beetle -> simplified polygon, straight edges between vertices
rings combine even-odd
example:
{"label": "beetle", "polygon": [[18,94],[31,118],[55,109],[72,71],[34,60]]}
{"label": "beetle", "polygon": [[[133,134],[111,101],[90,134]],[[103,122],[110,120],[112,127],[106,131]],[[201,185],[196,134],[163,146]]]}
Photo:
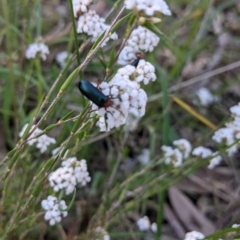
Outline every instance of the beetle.
{"label": "beetle", "polygon": [[133,62],[129,64],[135,67],[137,67],[140,60],[143,59],[144,59],[144,55],[140,52],[136,53],[136,58],[137,59],[133,60]]}
{"label": "beetle", "polygon": [[78,87],[81,93],[85,96],[100,108],[104,107],[105,109],[111,106],[112,106],[113,103],[109,97],[104,94],[96,87],[88,81],[84,80],[80,80],[78,84]]}

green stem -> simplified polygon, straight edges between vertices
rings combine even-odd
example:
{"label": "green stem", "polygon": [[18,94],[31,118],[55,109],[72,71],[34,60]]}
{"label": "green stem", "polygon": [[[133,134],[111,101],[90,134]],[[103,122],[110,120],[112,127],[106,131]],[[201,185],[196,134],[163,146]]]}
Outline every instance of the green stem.
{"label": "green stem", "polygon": [[[163,210],[164,208],[164,204],[166,196],[166,191],[168,190],[163,190],[159,192],[158,196],[159,200],[157,216],[157,227],[158,225],[156,237],[155,240],[160,239],[162,230],[162,225],[164,212]],[[167,109],[170,99],[169,100],[168,87],[168,80],[166,75],[160,67],[157,68],[159,76],[161,80],[161,88],[163,93],[163,97],[161,100],[163,109]],[[169,113],[170,112],[166,111],[162,119],[162,145],[168,144],[169,140],[169,127],[170,129],[169,120]],[[164,163],[163,163],[161,168],[163,172],[166,170],[166,167]]]}
{"label": "green stem", "polygon": [[43,85],[45,84],[43,79],[42,77],[41,64],[41,60],[38,58],[37,57],[34,61],[35,63],[37,78],[38,79],[37,86],[37,102],[40,102],[42,98],[43,94]]}
{"label": "green stem", "polygon": [[42,32],[41,26],[42,24],[41,23],[42,19],[41,14],[41,0],[37,0],[36,5],[36,13],[37,11],[36,16],[36,36],[39,37],[41,36],[41,30]]}
{"label": "green stem", "polygon": [[[70,4],[71,12],[71,16],[73,27],[74,36],[75,44],[75,48],[78,49],[79,47],[77,35],[76,26],[74,15],[73,9],[73,5],[72,0],[69,0]],[[77,52],[77,57],[78,65],[80,65],[80,55],[78,50]],[[82,74],[80,70],[79,75],[80,79],[82,78]]]}

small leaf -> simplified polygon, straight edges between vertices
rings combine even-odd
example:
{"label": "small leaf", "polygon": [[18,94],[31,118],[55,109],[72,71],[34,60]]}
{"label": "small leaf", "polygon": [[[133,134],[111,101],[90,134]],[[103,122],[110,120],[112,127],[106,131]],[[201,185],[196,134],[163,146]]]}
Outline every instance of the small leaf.
{"label": "small leaf", "polygon": [[115,62],[116,55],[115,52],[115,48],[116,50],[115,46],[113,46],[110,54],[110,58],[107,66],[108,69],[112,69],[111,68]]}
{"label": "small leaf", "polygon": [[149,22],[146,22],[146,23],[142,25],[152,32],[157,35],[166,46],[166,47],[170,49],[179,60],[182,60],[183,58],[182,54],[180,50],[174,46],[173,42],[163,33],[154,25]]}
{"label": "small leaf", "polygon": [[143,26],[150,30],[150,31],[154,33],[159,37],[164,40],[171,43],[172,44],[173,44],[171,40],[163,33],[154,25],[147,21],[147,22],[144,23]]}
{"label": "small leaf", "polygon": [[111,30],[111,33],[113,33],[121,26],[122,26],[123,23],[134,14],[131,12],[119,20],[117,22],[113,27]]}
{"label": "small leaf", "polygon": [[58,94],[62,94],[66,89],[74,80],[79,71],[79,67],[77,67],[69,76],[63,84],[60,89],[58,93]]}
{"label": "small leaf", "polygon": [[107,65],[105,61],[99,57],[98,59],[100,62],[100,63],[104,68],[105,70],[107,66]]}
{"label": "small leaf", "polygon": [[90,55],[91,51],[95,49],[99,43],[103,38],[105,34],[106,30],[97,38],[97,39],[94,43],[90,51],[89,52]]}
{"label": "small leaf", "polygon": [[75,111],[76,110],[73,110],[71,111],[62,118],[58,121],[64,121],[70,117]]}

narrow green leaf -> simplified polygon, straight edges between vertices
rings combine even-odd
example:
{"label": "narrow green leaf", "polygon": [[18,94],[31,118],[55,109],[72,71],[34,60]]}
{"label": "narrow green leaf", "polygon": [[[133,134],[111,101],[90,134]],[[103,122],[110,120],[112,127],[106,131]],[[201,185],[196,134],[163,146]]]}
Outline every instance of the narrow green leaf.
{"label": "narrow green leaf", "polygon": [[113,33],[121,26],[122,26],[125,21],[133,15],[133,13],[131,12],[125,16],[117,21],[117,22],[113,27],[111,30],[111,33]]}
{"label": "narrow green leaf", "polygon": [[154,25],[148,22],[146,22],[143,26],[145,27],[152,32],[158,36],[166,47],[170,49],[178,59],[182,59],[183,57],[181,52],[176,48],[171,40],[163,33]]}
{"label": "narrow green leaf", "polygon": [[71,115],[72,117],[72,115],[76,110],[75,109],[71,111],[62,118],[59,120],[59,122],[67,120]]}
{"label": "narrow green leaf", "polygon": [[89,54],[93,51],[102,39],[104,36],[106,31],[104,31],[97,39],[94,43],[90,51],[89,50]]}
{"label": "narrow green leaf", "polygon": [[163,33],[154,25],[149,22],[147,22],[142,25],[154,33],[160,38],[171,43],[172,44],[173,44],[171,40]]}
{"label": "narrow green leaf", "polygon": [[63,84],[60,89],[58,94],[62,94],[66,89],[74,80],[76,76],[78,73],[78,66],[69,76]]}
{"label": "narrow green leaf", "polygon": [[107,65],[105,61],[99,57],[98,60],[99,58],[100,63],[104,68],[105,70],[107,66]]}
{"label": "narrow green leaf", "polygon": [[113,65],[115,62],[116,55],[115,48],[116,50],[115,46],[115,44],[112,48],[110,55],[110,57],[107,67],[107,69],[111,69]]}

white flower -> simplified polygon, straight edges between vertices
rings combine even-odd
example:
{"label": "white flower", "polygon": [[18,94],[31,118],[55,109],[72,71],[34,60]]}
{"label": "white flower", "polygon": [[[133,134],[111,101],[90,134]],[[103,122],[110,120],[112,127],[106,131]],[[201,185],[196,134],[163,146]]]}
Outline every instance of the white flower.
{"label": "white flower", "polygon": [[58,64],[59,64],[61,68],[64,68],[67,62],[67,60],[69,56],[68,52],[66,51],[61,51],[63,52],[59,52],[56,56],[56,60]]}
{"label": "white flower", "polygon": [[101,227],[97,227],[95,230],[96,236],[94,237],[98,237],[93,239],[95,240],[110,240],[110,237],[107,231]]}
{"label": "white flower", "polygon": [[209,89],[203,87],[197,90],[196,94],[199,99],[200,104],[203,106],[207,106],[215,102],[219,101],[219,98],[216,96],[212,95],[212,94],[209,90]]}
{"label": "white flower", "polygon": [[57,143],[56,142],[56,140],[55,139],[50,137],[45,134],[37,138],[37,142],[36,146],[40,151],[40,153],[44,153],[47,149],[49,145]]}
{"label": "white flower", "polygon": [[128,80],[138,82],[136,83],[144,82],[145,85],[149,83],[151,81],[155,81],[156,79],[155,70],[154,66],[150,63],[145,61],[144,59],[140,59],[138,63],[137,67],[135,67],[131,65],[127,65],[121,68],[119,68],[115,76],[116,79],[116,77],[123,81],[127,81]]}
{"label": "white flower", "polygon": [[134,29],[126,43],[126,44],[120,53],[118,59],[118,64],[123,65],[131,64],[136,58],[136,54],[143,51],[146,52],[152,52],[159,42],[159,37],[157,36],[149,30],[141,26],[140,26],[135,29]]}
{"label": "white flower", "polygon": [[155,223],[152,223],[151,228],[151,229],[155,234],[157,231],[157,223],[153,222]]}
{"label": "white flower", "polygon": [[171,147],[163,145],[161,148],[164,153],[164,160],[166,164],[174,164],[172,165],[176,168],[182,165],[183,160],[183,156],[182,152],[178,149],[174,149]]}
{"label": "white flower", "polygon": [[125,4],[127,9],[130,9],[135,10],[139,12],[143,12],[146,16],[153,16],[155,13],[160,12],[166,15],[171,15],[171,11],[170,11],[168,6],[165,1],[161,0],[153,0],[155,1],[149,0],[125,0]]}
{"label": "white flower", "polygon": [[129,64],[135,60],[136,58],[136,54],[138,51],[139,50],[135,50],[133,47],[129,46],[125,46],[120,53],[118,59],[117,63],[121,65],[125,65]]}
{"label": "white flower", "polygon": [[50,53],[49,50],[48,46],[43,43],[39,42],[35,42],[37,43],[33,43],[29,45],[25,53],[25,55],[27,59],[36,58],[37,54],[39,54],[41,56],[42,60],[46,60],[47,56]]}
{"label": "white flower", "polygon": [[137,67],[136,68],[136,72],[137,76],[134,80],[138,82],[142,82],[143,81],[145,85],[149,83],[151,81],[155,81],[156,79],[155,70],[154,66],[150,63],[145,61],[146,60],[141,59],[139,62]]}
{"label": "white flower", "polygon": [[157,224],[155,222],[151,224],[149,218],[146,216],[142,217],[144,218],[139,218],[136,223],[140,231],[143,231],[141,232],[152,230],[152,232],[156,233],[157,231]]}
{"label": "white flower", "polygon": [[218,155],[220,154],[217,152],[211,154],[212,159],[211,159],[209,164],[208,167],[209,169],[213,169],[214,168],[221,163],[222,159],[222,157]]}
{"label": "white flower", "polygon": [[183,161],[183,156],[180,150],[178,149],[174,149],[174,152],[172,156],[171,157],[171,162],[172,162],[174,167],[176,168],[181,166]]}
{"label": "white flower", "polygon": [[146,28],[141,26],[139,26],[135,29],[134,29],[129,38],[127,41],[126,45],[131,47],[137,52],[143,51],[146,52],[152,52],[154,49],[158,44],[160,40],[160,38],[156,35]]}
{"label": "white flower", "polygon": [[174,154],[173,153],[174,149],[172,147],[163,145],[161,148],[161,149],[164,153],[164,158],[165,158],[164,160],[166,164],[170,164],[171,163],[171,159],[170,156]]}
{"label": "white flower", "polygon": [[188,140],[184,139],[178,139],[180,140],[176,140],[172,143],[179,148],[179,149],[183,154],[184,158],[188,158],[190,154],[192,148],[190,142]]}
{"label": "white flower", "polygon": [[50,195],[46,198],[48,199],[42,200],[41,205],[45,212],[44,219],[49,222],[50,225],[55,225],[55,223],[60,222],[62,218],[67,216],[67,211],[65,211],[63,210],[67,208],[65,201],[63,200],[62,199],[59,203],[58,200],[56,197]]}
{"label": "white flower", "polygon": [[80,16],[82,12],[83,13],[88,11],[89,4],[90,5],[92,2],[92,0],[72,0],[73,7],[74,17],[76,17],[76,18]]}
{"label": "white flower", "polygon": [[89,172],[85,171],[81,171],[82,170],[78,171],[75,171],[75,175],[78,183],[82,185],[80,186],[86,186],[87,183],[91,181],[91,177],[89,176]]}
{"label": "white flower", "polygon": [[[103,32],[109,28],[109,25],[105,24],[105,19],[101,18],[95,11],[90,10],[79,17],[77,27],[77,32],[80,33],[85,33],[91,37],[91,41],[94,42]],[[104,47],[108,41],[109,39],[116,40],[118,37],[116,33],[113,33],[112,35],[105,39],[106,40],[102,43],[101,47]]]}
{"label": "white flower", "polygon": [[79,17],[78,21],[77,30],[78,33],[85,33],[94,38],[94,39],[98,37],[105,29],[105,20],[98,15],[95,11],[90,10],[90,11],[86,13]]}
{"label": "white flower", "polygon": [[220,129],[216,131],[212,137],[213,140],[219,143],[226,143],[228,145],[232,144],[234,141],[234,133],[233,129],[227,128],[220,128]]}
{"label": "white flower", "polygon": [[146,149],[142,149],[142,151],[140,155],[138,157],[137,155],[137,160],[143,165],[147,165],[149,163],[150,159],[150,150],[145,148]]}
{"label": "white flower", "polygon": [[232,106],[230,109],[230,111],[234,116],[239,117],[240,117],[240,103],[237,104],[239,105]]}
{"label": "white flower", "polygon": [[233,120],[229,122],[228,122],[224,125],[228,128],[233,130],[234,131],[233,135],[236,136],[234,137],[238,139],[239,137],[238,138],[238,134],[240,131],[240,117],[236,116],[234,116]]}
{"label": "white flower", "polygon": [[[38,137],[36,137],[44,132],[41,129],[37,128],[34,131],[28,138],[27,144],[31,146],[36,143],[37,143],[36,146],[40,151],[40,153],[44,153],[47,149],[50,144],[55,144],[56,142],[56,140],[55,139],[50,137],[45,134],[42,135]],[[25,124],[21,131],[20,130],[19,137],[22,137],[28,125],[29,124]],[[30,132],[32,131],[35,126],[34,124],[29,131]]]}
{"label": "white flower", "polygon": [[131,76],[133,76],[136,70],[136,68],[135,67],[130,65],[126,65],[125,67],[119,68],[115,76],[116,79],[116,77],[123,81],[131,80]]}
{"label": "white flower", "polygon": [[87,170],[87,167],[86,160],[82,159],[83,160],[79,161],[74,157],[70,158],[69,158],[62,162],[62,167],[59,168],[55,171],[50,174],[48,179],[51,187],[53,187],[54,192],[57,192],[62,189],[64,189],[66,194],[67,195],[71,194],[74,190],[77,185],[85,186],[91,179]]}
{"label": "white flower", "polygon": [[[38,128],[36,128],[32,134],[27,138],[31,140],[26,141],[28,142],[26,143],[31,146],[35,143],[37,142],[37,138],[34,138],[38,135],[42,133],[42,130]],[[22,129],[19,133],[19,137],[22,137],[24,133],[28,126],[28,124],[25,124]],[[34,124],[29,131],[30,132],[32,131],[35,126]]]}
{"label": "white flower", "polygon": [[226,128],[221,128],[215,132],[213,136],[212,135],[212,139],[218,143],[222,143],[228,146],[232,146],[227,149],[227,152],[230,157],[238,151],[238,145],[233,143],[236,141],[234,134],[235,130],[234,129],[225,127]]}
{"label": "white flower", "polygon": [[197,156],[199,156],[203,158],[207,158],[211,156],[212,154],[212,150],[208,148],[202,147],[204,146],[200,146],[196,148],[192,151],[192,155]]}
{"label": "white flower", "polygon": [[186,233],[184,240],[193,240],[204,239],[205,235],[201,233],[196,231],[194,231]]}
{"label": "white flower", "polygon": [[221,143],[227,146],[228,147],[226,151],[230,157],[234,155],[238,150],[240,137],[240,103],[237,104],[239,105],[236,105],[230,108],[230,111],[232,114],[233,119],[225,124],[226,127],[222,128],[221,128],[215,132],[212,138],[215,141],[219,143]]}
{"label": "white flower", "polygon": [[50,174],[48,178],[49,182],[51,187],[53,187],[53,190],[56,192],[62,189],[67,187],[67,175],[69,178],[69,168],[64,167],[60,167],[55,171]]}
{"label": "white flower", "polygon": [[234,224],[233,223],[232,228],[239,228],[240,226],[240,224]]}
{"label": "white flower", "polygon": [[144,216],[144,217],[137,220],[137,224],[140,231],[146,231],[150,229],[151,227],[150,221],[148,217],[146,216]]}
{"label": "white flower", "polygon": [[72,168],[70,167],[75,166],[79,164],[76,157],[71,157],[63,161],[62,160],[62,165],[63,167]]}
{"label": "white flower", "polygon": [[209,169],[213,169],[215,166],[219,165],[222,160],[222,157],[218,155],[220,154],[218,152],[214,152],[214,154],[211,149],[203,147],[204,146],[200,146],[196,148],[192,151],[192,155],[197,156],[199,156],[204,159],[210,157],[211,157],[210,163],[209,163],[208,167]]}

